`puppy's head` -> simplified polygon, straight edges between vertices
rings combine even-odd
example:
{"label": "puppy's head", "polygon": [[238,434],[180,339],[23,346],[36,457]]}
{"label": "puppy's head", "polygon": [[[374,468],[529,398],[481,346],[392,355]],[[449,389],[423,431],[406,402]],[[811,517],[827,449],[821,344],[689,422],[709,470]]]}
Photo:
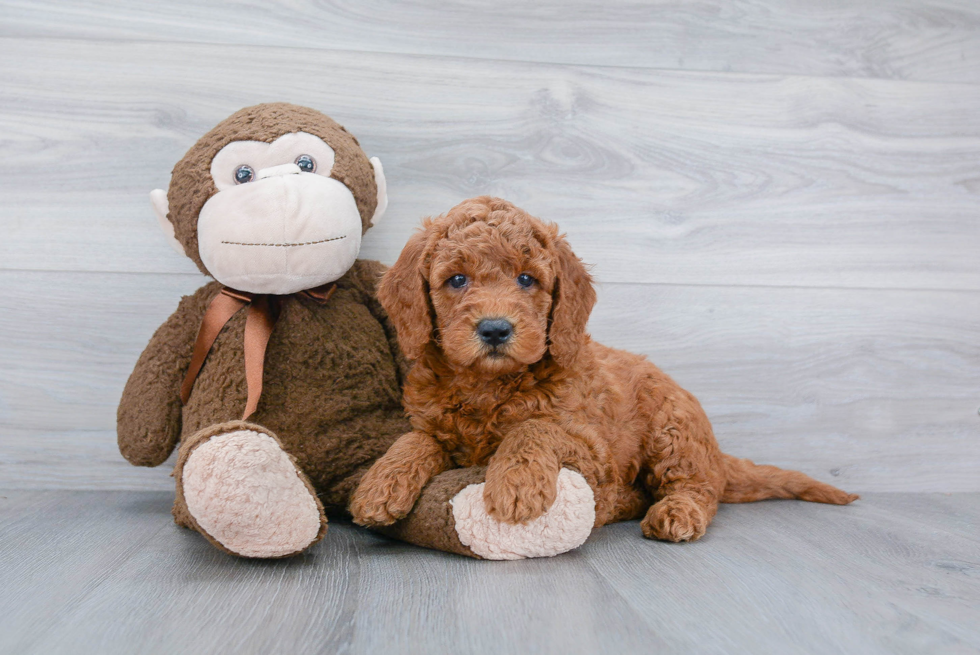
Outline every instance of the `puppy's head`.
{"label": "puppy's head", "polygon": [[504,200],[481,196],[459,204],[441,217],[424,221],[422,229],[411,238],[394,266],[384,275],[377,296],[394,323],[401,348],[409,359],[418,359],[430,343],[435,344],[451,364],[493,374],[513,373],[550,355],[559,366],[569,367],[585,340],[587,319],[596,299],[589,274],[553,224],[546,224]]}

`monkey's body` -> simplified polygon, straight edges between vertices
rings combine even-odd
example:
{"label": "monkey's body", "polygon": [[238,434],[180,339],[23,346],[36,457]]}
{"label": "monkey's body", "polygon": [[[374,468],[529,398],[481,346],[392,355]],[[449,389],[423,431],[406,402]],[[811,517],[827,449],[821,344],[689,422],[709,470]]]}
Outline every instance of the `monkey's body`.
{"label": "monkey's body", "polygon": [[[378,263],[360,260],[337,283],[337,289],[324,304],[299,294],[279,298],[279,316],[267,345],[262,397],[249,427],[262,427],[272,433],[308,479],[328,510],[343,511],[364,470],[409,428],[401,403],[401,381],[406,366],[394,342],[393,331],[373,295],[373,284],[384,268]],[[241,416],[247,396],[243,349],[246,311],[235,313],[218,336],[201,370],[187,404],[179,409],[180,385],[189,365],[197,330],[208,306],[223,286],[213,281],[183,299],[174,314],[161,326],[139,360],[127,384],[119,408],[120,448],[131,462],[152,466],[163,462],[179,439],[181,465],[199,442],[193,435],[217,430]],[[123,438],[153,432],[153,421],[179,411],[179,415],[157,423],[158,429],[169,424],[171,432],[164,441]],[[197,528],[180,492],[173,512],[179,524]]]}
{"label": "monkey's body", "polygon": [[[282,297],[280,313],[266,350],[262,395],[257,410],[248,420],[271,430],[307,476],[328,510],[346,510],[353,478],[359,478],[360,469],[374,461],[409,426],[401,405],[401,378],[397,348],[392,350],[381,310],[373,296],[368,277],[374,278],[382,265],[361,260],[337,283],[338,287],[325,304],[297,295]],[[194,390],[183,410],[183,437],[210,427],[223,412],[223,421],[238,419],[246,402],[247,390],[243,360],[245,310],[234,315],[216,341],[195,383]],[[202,300],[209,301],[221,288],[216,282],[203,288]]]}
{"label": "monkey's body", "polygon": [[[360,260],[337,284],[337,290],[324,305],[300,295],[282,296],[280,314],[267,346],[261,401],[249,421],[272,430],[303,470],[328,506],[346,507],[346,498],[340,490],[351,473],[379,456],[393,439],[407,431],[408,424],[401,406],[401,375],[398,350],[392,351],[382,312],[371,295],[370,280],[383,268],[379,263]],[[219,335],[196,380],[192,394],[181,412],[180,441],[217,423],[235,420],[241,416],[247,397],[243,346],[246,311],[236,312]],[[179,395],[180,376],[174,375],[168,397],[152,399],[140,395],[153,362],[175,344],[152,341],[139,362],[122,397],[120,416],[126,418],[131,402],[141,402],[140,414],[146,415],[148,401],[171,402]],[[222,287],[213,281],[186,298],[161,330],[170,333],[170,325],[200,325],[206,308]],[[196,330],[188,342],[177,348],[185,354],[185,364],[174,372],[185,373]],[[121,431],[130,426],[121,422]]]}

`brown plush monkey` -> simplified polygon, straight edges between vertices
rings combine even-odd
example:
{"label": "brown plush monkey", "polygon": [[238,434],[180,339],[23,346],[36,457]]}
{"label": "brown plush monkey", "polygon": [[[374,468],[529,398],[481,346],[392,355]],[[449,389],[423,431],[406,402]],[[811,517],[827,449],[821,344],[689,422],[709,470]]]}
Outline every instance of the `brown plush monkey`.
{"label": "brown plush monkey", "polygon": [[[322,538],[326,530],[325,508],[344,511],[362,475],[409,426],[401,404],[401,384],[407,369],[393,330],[374,293],[383,265],[356,259],[362,235],[382,214],[387,202],[383,172],[378,159],[368,159],[353,136],[330,118],[312,109],[279,103],[244,108],[222,122],[197,142],[174,168],[168,193],[156,189],[150,196],[161,225],[175,247],[215,280],[181,301],[175,313],[156,331],[129,378],[118,409],[118,437],[121,453],[134,465],[155,466],[164,462],[179,442],[174,513],[177,524],[197,530],[219,549],[245,557],[282,557],[299,553]],[[411,514],[385,531],[412,543],[475,556],[459,541],[450,500],[468,484],[482,482],[482,470],[452,471],[433,480]]]}

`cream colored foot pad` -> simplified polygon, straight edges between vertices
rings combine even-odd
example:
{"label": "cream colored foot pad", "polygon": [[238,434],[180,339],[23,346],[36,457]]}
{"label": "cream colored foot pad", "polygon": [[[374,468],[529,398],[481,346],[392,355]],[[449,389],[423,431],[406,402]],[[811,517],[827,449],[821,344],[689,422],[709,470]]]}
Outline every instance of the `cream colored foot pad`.
{"label": "cream colored foot pad", "polygon": [[595,520],[594,494],[582,474],[563,468],[558,475],[556,501],[545,514],[525,525],[504,523],[491,518],[486,512],[483,499],[484,484],[470,485],[458,493],[451,501],[456,530],[461,542],[484,559],[503,560],[553,556],[573,549],[584,543],[590,534]]}
{"label": "cream colored foot pad", "polygon": [[182,476],[183,492],[188,509],[201,528],[230,551],[243,556],[260,558],[279,557],[300,552],[315,540],[320,528],[320,514],[315,500],[288,456],[272,438],[256,431],[241,430],[213,437],[193,451],[184,466]]}

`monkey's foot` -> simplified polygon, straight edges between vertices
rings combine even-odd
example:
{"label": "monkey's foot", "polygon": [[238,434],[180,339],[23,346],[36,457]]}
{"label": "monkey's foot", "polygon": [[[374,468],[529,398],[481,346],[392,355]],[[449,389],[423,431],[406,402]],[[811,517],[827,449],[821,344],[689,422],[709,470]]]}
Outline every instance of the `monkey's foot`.
{"label": "monkey's foot", "polygon": [[327,520],[308,480],[273,436],[262,431],[250,429],[239,429],[210,437],[194,448],[185,461],[178,481],[187,509],[200,531],[218,546],[233,554],[255,558],[277,558],[297,554],[322,538]]}
{"label": "monkey's foot", "polygon": [[525,524],[509,524],[492,519],[485,509],[483,497],[484,484],[468,485],[450,501],[456,529],[460,542],[484,559],[503,560],[554,556],[571,550],[583,544],[590,534],[595,521],[595,503],[593,491],[580,473],[563,468],[558,474],[556,499],[545,514]]}

